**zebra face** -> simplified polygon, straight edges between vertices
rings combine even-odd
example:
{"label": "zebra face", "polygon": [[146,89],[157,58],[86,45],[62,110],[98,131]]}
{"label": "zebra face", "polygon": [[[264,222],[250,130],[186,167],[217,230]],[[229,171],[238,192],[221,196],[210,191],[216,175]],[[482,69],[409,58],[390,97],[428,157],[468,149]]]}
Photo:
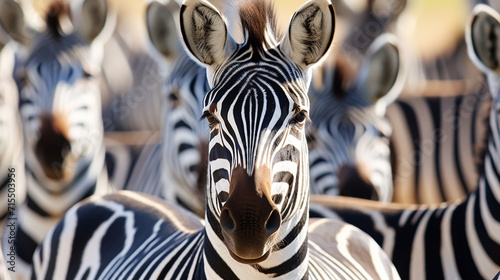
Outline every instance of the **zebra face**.
{"label": "zebra face", "polygon": [[[105,0],[86,0],[70,3],[59,1],[51,4],[46,17],[46,31],[29,37],[26,43],[29,47],[19,54],[22,58],[15,73],[16,82],[19,79],[20,109],[23,128],[26,164],[32,173],[52,191],[58,192],[80,172],[91,160],[102,144],[102,126],[99,83],[100,62],[102,47],[101,42],[106,40],[109,28],[113,26],[113,21],[107,22],[107,5]],[[16,38],[15,34],[25,34],[25,19],[23,9],[10,9],[10,14],[0,13],[2,20],[16,19],[16,24],[11,24],[5,30],[12,38]]]}
{"label": "zebra face", "polygon": [[[333,71],[333,77],[323,79],[329,79],[334,81],[331,86],[326,87],[324,91],[317,94],[312,103],[312,119],[314,127],[310,131],[310,150],[311,188],[313,193],[317,194],[344,195],[389,202],[392,198],[392,171],[390,161],[390,151],[388,138],[391,134],[392,130],[385,116],[385,109],[401,92],[402,79],[400,73],[398,49],[392,36],[385,34],[376,39],[369,49],[364,62],[353,85],[346,85],[346,71],[347,65],[340,59]],[[329,75],[330,69],[323,69],[323,75]]]}
{"label": "zebra face", "polygon": [[315,128],[311,131],[309,140],[310,144],[311,183],[313,192],[334,195],[344,195],[379,200],[383,194],[382,190],[392,188],[392,173],[390,163],[389,137],[392,131],[388,121],[382,116],[375,113],[372,106],[354,94],[348,94],[342,98],[338,98],[332,95],[318,98],[317,102],[313,102],[312,113],[312,118]]}
{"label": "zebra face", "polygon": [[[246,264],[260,263],[266,261],[273,250],[280,250],[277,244],[294,243],[297,248],[302,247],[304,235],[296,235],[307,222],[307,210],[309,193],[308,152],[305,136],[305,126],[310,106],[307,94],[310,80],[310,67],[323,57],[331,45],[335,23],[333,6],[327,0],[312,0],[303,5],[293,16],[286,36],[279,42],[274,34],[272,8],[263,1],[250,1],[239,9],[245,37],[243,44],[238,44],[228,35],[225,21],[215,7],[203,0],[187,0],[181,8],[181,33],[187,48],[198,61],[206,66],[209,85],[213,88],[205,95],[203,117],[207,119],[210,129],[208,180],[206,195],[206,217],[209,235],[213,234],[228,250],[230,256],[238,262]],[[288,240],[291,233],[293,241]]]}
{"label": "zebra face", "polygon": [[52,180],[71,181],[83,162],[90,159],[101,145],[103,136],[101,114],[99,81],[98,77],[99,67],[89,60],[90,55],[88,46],[76,37],[70,35],[56,39],[50,34],[42,34],[35,44],[25,66],[25,75],[21,93],[21,114],[24,130],[27,162],[38,175]]}
{"label": "zebra face", "polygon": [[[309,105],[305,88],[290,86],[295,83],[285,76],[270,74],[269,68],[273,63],[232,63],[223,74],[223,80],[238,81],[234,83],[217,82],[204,100],[204,115],[209,123],[210,131],[209,154],[209,169],[210,187],[208,200],[212,209],[218,216],[225,242],[234,258],[242,262],[257,262],[268,257],[270,250],[279,234],[281,223],[288,220],[296,211],[293,201],[305,190],[299,189],[308,170],[303,170],[304,159],[308,158],[305,144],[305,122],[308,117]],[[292,74],[296,77],[300,77],[300,73],[290,64],[279,72]],[[269,50],[270,58],[277,59],[277,50]],[[250,245],[246,240],[254,240]]]}

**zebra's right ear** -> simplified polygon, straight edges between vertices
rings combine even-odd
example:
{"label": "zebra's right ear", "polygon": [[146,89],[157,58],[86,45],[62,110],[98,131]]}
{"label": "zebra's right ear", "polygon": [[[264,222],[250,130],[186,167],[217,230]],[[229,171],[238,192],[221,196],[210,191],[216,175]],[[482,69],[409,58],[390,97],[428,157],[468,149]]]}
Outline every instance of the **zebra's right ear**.
{"label": "zebra's right ear", "polygon": [[84,0],[80,1],[69,1],[71,12],[71,20],[74,27],[81,37],[91,44],[98,44],[103,45],[112,35],[116,26],[116,20],[117,14],[115,10],[110,8],[107,0]]}
{"label": "zebra's right ear", "polygon": [[330,48],[332,44],[335,28],[335,14],[333,6],[329,0],[309,0],[298,9],[294,14],[290,22],[288,32],[280,44],[281,50],[298,66],[303,70],[307,70],[311,66],[323,58]]}
{"label": "zebra's right ear", "polygon": [[4,33],[14,40],[22,44],[26,44],[28,41],[27,29],[25,20],[24,13],[21,7],[16,1],[10,0],[4,0],[0,2],[0,43],[5,44],[9,41],[9,38],[5,38],[5,34]]}
{"label": "zebra's right ear", "polygon": [[466,39],[468,47],[468,52],[471,59],[481,71],[487,73],[491,72],[500,73],[500,14],[496,12],[493,8],[483,4],[480,4],[475,6],[472,17],[466,31]]}
{"label": "zebra's right ear", "polygon": [[156,1],[153,1],[148,5],[146,13],[146,23],[149,37],[151,42],[158,52],[168,59],[172,59],[177,56],[178,46],[178,38],[176,24],[171,11],[164,5]]}
{"label": "zebra's right ear", "polygon": [[375,106],[376,113],[384,116],[386,107],[397,98],[403,89],[404,81],[401,69],[400,51],[397,45],[397,39],[394,35],[386,33],[381,35],[372,43],[367,51],[366,57],[362,64],[355,86],[355,91],[359,94],[365,95]]}
{"label": "zebra's right ear", "polygon": [[188,0],[181,6],[180,17],[180,28],[184,43],[191,54],[200,62],[211,70],[215,69],[223,63],[228,56],[232,53],[235,48],[236,44],[232,38],[228,33],[225,21],[217,9],[211,4],[204,0]]}

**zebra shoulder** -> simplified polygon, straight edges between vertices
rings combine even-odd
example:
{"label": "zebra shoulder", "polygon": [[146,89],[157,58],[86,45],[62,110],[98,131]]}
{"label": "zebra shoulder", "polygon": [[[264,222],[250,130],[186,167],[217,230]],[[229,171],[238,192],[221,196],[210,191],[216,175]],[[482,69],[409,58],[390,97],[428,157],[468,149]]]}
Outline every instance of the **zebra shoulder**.
{"label": "zebra shoulder", "polygon": [[342,267],[349,268],[363,275],[371,277],[378,275],[378,279],[400,279],[396,269],[388,256],[376,242],[368,235],[356,227],[340,221],[329,219],[320,219],[314,218],[309,221],[308,233],[310,261],[320,260],[326,263],[330,263],[338,262],[339,264],[329,267],[342,270]]}

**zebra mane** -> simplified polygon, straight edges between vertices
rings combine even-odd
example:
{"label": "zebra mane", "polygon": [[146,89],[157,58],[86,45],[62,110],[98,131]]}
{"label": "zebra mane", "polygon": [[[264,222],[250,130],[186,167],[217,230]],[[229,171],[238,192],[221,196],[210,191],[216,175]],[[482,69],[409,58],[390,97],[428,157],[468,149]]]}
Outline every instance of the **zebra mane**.
{"label": "zebra mane", "polygon": [[264,44],[268,44],[270,42],[266,42],[266,31],[271,31],[274,37],[276,34],[276,16],[274,6],[272,3],[267,3],[263,0],[256,0],[252,1],[249,1],[241,6],[239,12],[242,27],[245,34],[245,38],[246,44],[250,44],[254,51],[262,51]]}
{"label": "zebra mane", "polygon": [[48,11],[46,15],[46,21],[47,29],[48,33],[54,35],[57,39],[63,35],[63,31],[61,27],[60,19],[66,15],[69,19],[71,14],[69,4],[63,1],[54,1],[49,7]]}

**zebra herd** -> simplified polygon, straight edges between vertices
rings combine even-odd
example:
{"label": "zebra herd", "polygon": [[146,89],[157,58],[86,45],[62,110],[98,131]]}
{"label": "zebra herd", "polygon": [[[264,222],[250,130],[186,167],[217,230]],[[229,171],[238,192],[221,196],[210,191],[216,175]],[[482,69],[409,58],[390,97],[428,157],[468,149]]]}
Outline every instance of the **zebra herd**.
{"label": "zebra herd", "polygon": [[[402,169],[393,163],[402,151],[407,153],[409,138],[438,131],[414,125],[418,118],[446,119],[433,111],[431,117],[420,107],[411,112],[403,99],[396,102],[410,74],[398,37],[389,33],[392,19],[385,19],[386,25],[363,52],[362,62],[353,63],[341,55],[328,64],[338,24],[334,5],[328,0],[309,0],[294,13],[284,34],[278,33],[273,5],[263,0],[241,2],[236,16],[205,0],[148,2],[146,25],[153,54],[162,70],[161,129],[146,143],[127,170],[115,171],[125,157],[117,156],[110,167],[104,137],[102,94],[104,43],[111,38],[117,16],[106,0],[56,1],[50,5],[42,28],[29,21],[30,1],[0,0],[0,152],[3,238],[1,244],[0,279],[307,279],[492,279],[500,269],[500,136],[499,93],[500,14],[485,4],[475,6],[465,36],[469,57],[484,74],[487,82],[475,96],[439,99],[440,106],[453,109],[450,121],[456,126],[448,133],[446,123],[439,132],[452,139],[453,145],[437,142],[435,150],[421,152],[420,159],[433,155],[435,161],[410,164],[414,180],[395,180]],[[461,101],[472,98],[472,121],[461,123]],[[389,202],[442,203],[438,205],[397,204]],[[240,27],[243,40],[238,40],[231,31]],[[482,159],[475,174],[473,157]],[[128,153],[127,148],[120,147],[112,153]],[[309,86],[321,78],[322,88]],[[238,17],[241,25],[225,19]],[[428,98],[414,103],[433,104]]]}

